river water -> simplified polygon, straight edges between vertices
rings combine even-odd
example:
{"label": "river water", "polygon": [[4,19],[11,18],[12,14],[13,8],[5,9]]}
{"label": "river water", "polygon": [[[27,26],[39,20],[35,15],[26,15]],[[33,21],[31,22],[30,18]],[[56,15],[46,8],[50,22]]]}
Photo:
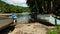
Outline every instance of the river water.
{"label": "river water", "polygon": [[[31,18],[29,14],[23,14],[22,17],[21,15],[19,19],[18,17],[18,23],[21,23],[28,22],[29,18],[30,20]],[[48,21],[52,23],[53,24],[55,24],[55,18],[50,15],[48,17],[41,15],[43,16],[39,15],[37,17],[41,19],[47,20]],[[57,24],[60,25],[60,20],[56,19],[57,20]]]}
{"label": "river water", "polygon": [[18,23],[23,23],[28,22],[31,17],[29,16],[31,15],[25,14],[21,16],[19,16],[21,17],[17,19]]}

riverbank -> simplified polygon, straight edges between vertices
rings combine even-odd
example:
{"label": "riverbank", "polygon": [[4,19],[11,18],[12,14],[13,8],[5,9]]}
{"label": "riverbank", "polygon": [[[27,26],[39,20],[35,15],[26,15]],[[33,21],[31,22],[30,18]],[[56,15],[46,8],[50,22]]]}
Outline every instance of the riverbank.
{"label": "riverbank", "polygon": [[49,32],[49,34],[51,33],[51,32],[47,30],[54,30],[55,26],[48,26],[41,24],[37,22],[33,23],[32,22],[30,23],[17,23],[16,26],[10,27],[9,27],[5,29],[0,32],[2,34],[47,34]]}
{"label": "riverbank", "polygon": [[14,30],[11,32],[7,34],[46,34],[47,32],[47,28],[46,30],[47,26],[37,23],[32,23],[30,24],[18,24],[16,25]]}

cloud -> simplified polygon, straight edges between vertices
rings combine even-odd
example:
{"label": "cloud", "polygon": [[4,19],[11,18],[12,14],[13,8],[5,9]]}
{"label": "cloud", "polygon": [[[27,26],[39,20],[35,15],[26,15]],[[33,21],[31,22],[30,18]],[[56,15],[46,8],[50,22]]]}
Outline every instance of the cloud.
{"label": "cloud", "polygon": [[26,0],[1,0],[9,4],[12,4],[16,6],[28,7],[26,3]]}

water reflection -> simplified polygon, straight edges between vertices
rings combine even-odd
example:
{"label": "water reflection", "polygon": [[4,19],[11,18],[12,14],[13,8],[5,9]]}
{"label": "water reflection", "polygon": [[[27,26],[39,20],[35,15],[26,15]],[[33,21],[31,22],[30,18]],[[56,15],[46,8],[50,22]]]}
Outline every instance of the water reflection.
{"label": "water reflection", "polygon": [[19,18],[18,19],[18,23],[23,23],[28,22],[31,17],[27,14],[26,16],[25,14],[23,15]]}

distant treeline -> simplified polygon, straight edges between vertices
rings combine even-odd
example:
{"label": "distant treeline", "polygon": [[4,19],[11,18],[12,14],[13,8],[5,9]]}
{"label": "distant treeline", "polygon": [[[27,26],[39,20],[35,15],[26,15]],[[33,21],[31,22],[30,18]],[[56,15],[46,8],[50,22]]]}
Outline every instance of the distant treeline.
{"label": "distant treeline", "polygon": [[30,12],[30,9],[27,7],[22,7],[18,6],[10,5],[0,0],[0,13],[19,13],[26,12]]}

